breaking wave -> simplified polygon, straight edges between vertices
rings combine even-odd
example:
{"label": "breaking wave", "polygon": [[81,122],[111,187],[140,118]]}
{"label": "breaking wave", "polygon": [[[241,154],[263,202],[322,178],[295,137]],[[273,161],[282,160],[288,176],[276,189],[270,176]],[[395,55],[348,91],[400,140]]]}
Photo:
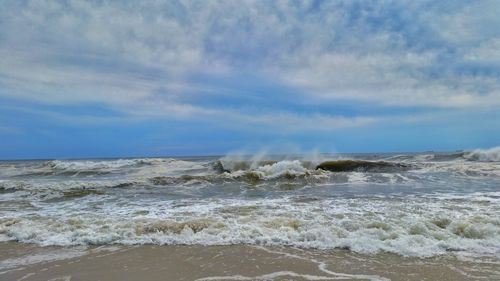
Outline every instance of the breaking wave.
{"label": "breaking wave", "polygon": [[[229,199],[224,201],[202,200],[187,200],[151,203],[147,205],[140,202],[124,205],[122,201],[99,207],[99,212],[82,213],[80,208],[92,205],[93,200],[81,201],[79,206],[61,204],[47,209],[36,216],[27,216],[22,212],[16,216],[0,218],[0,241],[15,241],[45,245],[88,245],[119,244],[188,244],[211,245],[245,244],[268,245],[285,245],[308,248],[332,249],[340,248],[362,253],[392,252],[405,256],[417,256],[424,257],[464,251],[479,255],[500,255],[500,221],[498,216],[491,216],[492,209],[497,215],[500,210],[489,208],[498,203],[498,194],[477,194],[466,198],[443,198],[437,201],[426,198],[413,198],[409,200],[325,199],[308,202],[298,201],[294,198],[247,200]],[[466,200],[469,206],[467,210],[457,207],[457,200]],[[413,211],[416,205],[420,206],[418,212]]]}
{"label": "breaking wave", "polygon": [[464,157],[469,160],[476,161],[492,162],[496,162],[500,161],[500,147],[493,147],[495,148],[485,149],[477,149],[473,151],[464,154]]}
{"label": "breaking wave", "polygon": [[130,173],[143,174],[166,174],[180,172],[188,172],[194,170],[206,169],[205,167],[196,162],[187,161],[170,158],[145,158],[141,159],[93,160],[57,160],[43,161],[17,162],[0,164],[0,177],[4,176],[11,177],[34,177],[39,176],[43,177],[52,176],[104,176],[116,174]]}
{"label": "breaking wave", "polygon": [[378,173],[387,172],[397,172],[409,170],[412,167],[409,165],[404,163],[400,163],[381,161],[350,160],[339,160],[333,161],[324,162],[315,167],[317,169],[324,170],[334,172],[380,172]]}

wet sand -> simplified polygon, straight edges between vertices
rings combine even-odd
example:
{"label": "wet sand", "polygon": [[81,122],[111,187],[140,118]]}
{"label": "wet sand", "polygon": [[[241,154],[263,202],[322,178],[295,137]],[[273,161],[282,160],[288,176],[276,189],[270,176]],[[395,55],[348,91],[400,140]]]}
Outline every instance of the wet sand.
{"label": "wet sand", "polygon": [[69,247],[42,247],[34,245],[17,243],[0,243],[0,280],[157,280],[454,280],[500,280],[500,261],[496,259],[484,259],[479,260],[460,258],[451,255],[424,259],[416,258],[406,258],[391,254],[363,255],[344,250],[327,251],[281,247],[268,247],[237,245],[233,246],[155,246],[151,245],[137,246]]}

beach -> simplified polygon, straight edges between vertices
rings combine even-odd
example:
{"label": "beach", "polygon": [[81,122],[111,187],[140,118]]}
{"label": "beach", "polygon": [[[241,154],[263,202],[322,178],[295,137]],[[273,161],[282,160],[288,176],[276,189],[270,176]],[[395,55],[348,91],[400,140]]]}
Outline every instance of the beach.
{"label": "beach", "polygon": [[417,258],[406,258],[393,254],[361,255],[344,250],[326,251],[285,247],[267,247],[244,245],[222,246],[156,246],[152,245],[130,246],[119,246],[115,245],[96,247],[45,247],[16,243],[1,243],[0,248],[0,279],[5,280],[161,280],[444,280],[500,280],[499,261],[461,259],[451,256],[446,256],[423,259]]}
{"label": "beach", "polygon": [[500,281],[500,15],[500,1],[424,1],[280,0],[276,1],[184,0],[126,1],[92,0],[13,0],[0,3],[0,281],[18,281],[279,280],[425,280],[454,281],[469,280]]}

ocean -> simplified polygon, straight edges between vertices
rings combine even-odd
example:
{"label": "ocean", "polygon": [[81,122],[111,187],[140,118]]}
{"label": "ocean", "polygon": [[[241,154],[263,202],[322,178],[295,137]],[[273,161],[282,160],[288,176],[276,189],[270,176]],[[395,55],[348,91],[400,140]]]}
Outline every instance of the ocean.
{"label": "ocean", "polygon": [[235,245],[290,246],[305,249],[341,249],[362,254],[390,253],[406,257],[432,257],[443,255],[500,259],[500,149],[444,153],[368,154],[330,154],[282,156],[276,155],[204,157],[63,160],[0,161],[0,241],[36,244],[42,246],[104,245]]}

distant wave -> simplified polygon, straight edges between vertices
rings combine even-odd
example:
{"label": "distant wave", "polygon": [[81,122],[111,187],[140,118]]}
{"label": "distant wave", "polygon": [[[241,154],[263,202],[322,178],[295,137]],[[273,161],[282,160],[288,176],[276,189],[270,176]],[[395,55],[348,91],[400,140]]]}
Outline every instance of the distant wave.
{"label": "distant wave", "polygon": [[84,170],[96,170],[117,169],[127,167],[139,166],[144,165],[152,165],[157,164],[168,163],[177,160],[170,158],[140,158],[136,159],[127,159],[105,160],[53,160],[44,162],[42,166],[48,167],[55,170],[79,171]]}
{"label": "distant wave", "polygon": [[39,161],[34,161],[15,163],[8,163],[0,164],[0,177],[4,176],[23,177],[33,177],[40,176],[44,177],[57,176],[100,176],[112,174],[120,174],[134,172],[138,173],[142,172],[164,174],[175,171],[188,171],[194,169],[205,169],[199,163],[170,158],[139,158],[137,159],[116,159],[110,160],[106,159],[100,160],[61,160]]}

